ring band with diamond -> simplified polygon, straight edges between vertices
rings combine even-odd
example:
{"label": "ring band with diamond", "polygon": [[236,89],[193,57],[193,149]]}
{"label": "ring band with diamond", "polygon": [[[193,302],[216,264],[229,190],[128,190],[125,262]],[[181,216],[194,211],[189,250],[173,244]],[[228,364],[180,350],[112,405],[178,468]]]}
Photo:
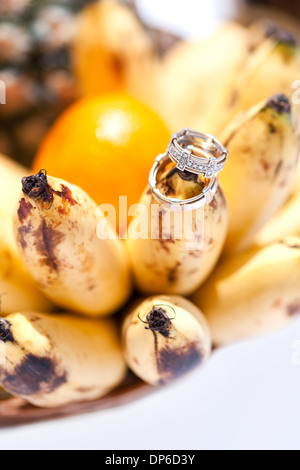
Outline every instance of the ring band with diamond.
{"label": "ring band with diamond", "polygon": [[173,206],[174,210],[178,206],[182,210],[193,210],[210,203],[212,201],[215,194],[218,188],[218,179],[216,175],[213,175],[207,187],[198,195],[192,198],[183,200],[176,198],[170,198],[164,195],[157,187],[157,180],[158,172],[162,170],[165,166],[171,162],[170,156],[166,153],[157,157],[154,165],[150,173],[149,179],[149,183],[153,193],[158,200],[163,203],[166,203]]}
{"label": "ring band with diamond", "polygon": [[168,148],[167,153],[180,171],[186,171],[197,174],[202,174],[209,178],[223,170],[225,164],[228,156],[228,150],[219,142],[215,136],[194,131],[189,129],[185,129],[173,135]]}

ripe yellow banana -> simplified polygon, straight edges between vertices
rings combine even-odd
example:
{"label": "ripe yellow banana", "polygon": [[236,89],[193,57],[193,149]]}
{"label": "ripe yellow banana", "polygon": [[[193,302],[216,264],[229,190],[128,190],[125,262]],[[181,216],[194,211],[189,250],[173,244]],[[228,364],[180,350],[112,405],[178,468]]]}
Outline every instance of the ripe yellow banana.
{"label": "ripe yellow banana", "polygon": [[0,364],[0,382],[4,389],[13,395],[24,398],[35,406],[52,408],[74,402],[96,399],[104,395],[119,385],[124,379],[126,372],[126,367],[122,354],[118,336],[117,328],[113,320],[97,320],[81,319],[66,315],[50,316],[38,313],[15,313],[4,319],[0,319],[0,338],[5,344],[5,357]]}
{"label": "ripe yellow banana", "polygon": [[101,211],[97,212],[97,206],[83,190],[62,180],[49,177],[42,170],[39,174],[23,179],[19,208],[14,220],[15,234],[20,253],[25,265],[44,293],[57,305],[69,310],[93,316],[108,314],[114,312],[126,302],[131,292],[131,278],[128,259],[123,244],[117,237],[113,229],[109,226],[106,239],[100,239],[96,234],[97,225],[100,221]]}
{"label": "ripe yellow banana", "polygon": [[258,234],[255,241],[258,246],[265,246],[269,244],[282,239],[288,236],[300,236],[300,220],[299,216],[300,208],[300,191],[299,191],[293,195],[285,205],[262,229]]}
{"label": "ripe yellow banana", "polygon": [[288,198],[293,188],[298,161],[299,151],[299,137],[298,124],[291,110],[289,99],[283,95],[275,95],[270,99],[237,116],[225,130],[222,136],[222,140],[229,151],[229,156],[227,164],[224,170],[220,175],[220,179],[229,207],[229,229],[225,249],[228,252],[245,250],[251,246],[257,233],[270,218],[281,208]]}
{"label": "ripe yellow banana", "polygon": [[218,347],[245,339],[263,335],[279,330],[289,324],[296,315],[300,314],[300,297],[299,293],[300,277],[300,238],[287,238],[282,241],[261,249],[253,248],[247,252],[232,257],[222,262],[208,281],[192,296],[192,300],[204,313],[211,329],[213,344]]}
{"label": "ripe yellow banana", "polygon": [[202,364],[210,357],[211,349],[210,333],[205,319],[201,312],[190,301],[178,296],[158,296],[147,299],[133,310],[124,321],[122,338],[124,354],[127,364],[136,375],[144,381],[153,385],[162,385],[178,378],[190,372]]}
{"label": "ripe yellow banana", "polygon": [[52,311],[54,307],[50,303],[38,289],[34,282],[25,269],[21,261],[13,235],[12,224],[12,218],[17,206],[20,182],[21,178],[25,175],[27,170],[10,159],[4,156],[0,155],[0,289],[1,313],[4,315],[21,310],[38,310],[46,312]]}
{"label": "ripe yellow banana", "polygon": [[2,315],[4,315],[22,310],[40,310],[44,312],[49,312],[53,311],[54,307],[39,290],[31,277],[25,269],[21,260],[14,238],[11,218],[6,218],[0,215],[0,288],[1,310]]}
{"label": "ripe yellow banana", "polygon": [[[211,203],[192,211],[187,216],[185,212],[176,218],[166,206],[158,201],[148,186],[141,199],[140,204],[146,211],[147,230],[143,237],[136,237],[136,229],[140,222],[140,214],[131,222],[128,232],[127,247],[132,263],[136,284],[140,291],[147,294],[157,294],[161,293],[187,295],[196,290],[199,286],[210,274],[217,262],[223,248],[228,226],[228,219],[227,206],[221,188],[219,187]],[[174,168],[167,168],[161,176],[158,187],[163,195],[169,198],[189,199],[201,193],[208,183],[206,178],[186,172],[181,172]]]}
{"label": "ripe yellow banana", "polygon": [[8,217],[12,217],[15,210],[17,206],[20,180],[28,173],[27,169],[23,167],[7,157],[0,154],[0,217],[3,215]]}

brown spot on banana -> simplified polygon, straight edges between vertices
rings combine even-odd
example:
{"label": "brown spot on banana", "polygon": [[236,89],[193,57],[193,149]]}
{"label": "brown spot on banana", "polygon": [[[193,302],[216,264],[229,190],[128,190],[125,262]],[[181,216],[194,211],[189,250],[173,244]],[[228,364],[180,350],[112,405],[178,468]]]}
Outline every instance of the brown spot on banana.
{"label": "brown spot on banana", "polygon": [[201,364],[203,357],[198,344],[192,343],[174,350],[168,346],[160,350],[157,356],[157,364],[159,372],[163,378],[160,380],[160,384],[162,385],[179,378],[187,374]]}
{"label": "brown spot on banana", "polygon": [[36,250],[40,253],[41,257],[41,264],[45,264],[51,269],[55,271],[59,271],[59,262],[55,254],[55,248],[62,242],[65,237],[65,234],[59,232],[51,227],[47,226],[45,218],[38,229],[34,234],[36,242]]}
{"label": "brown spot on banana", "polygon": [[28,226],[22,226],[18,228],[18,240],[23,250],[24,249],[27,247],[26,235],[27,235],[31,232],[31,228],[30,225]]}
{"label": "brown spot on banana", "polygon": [[296,299],[296,300],[287,306],[287,314],[292,317],[300,314],[300,299]]}
{"label": "brown spot on banana", "polygon": [[1,374],[1,382],[4,388],[9,392],[16,395],[28,396],[35,395],[39,393],[51,393],[67,382],[67,372],[58,370],[57,365],[53,359],[46,357],[38,357],[31,354],[27,354],[22,362],[15,369],[13,373],[3,372]]}
{"label": "brown spot on banana", "polygon": [[25,223],[24,222],[28,216],[29,214],[30,216],[31,211],[33,208],[32,204],[30,202],[26,202],[24,198],[22,198],[19,203],[18,216],[21,223]]}

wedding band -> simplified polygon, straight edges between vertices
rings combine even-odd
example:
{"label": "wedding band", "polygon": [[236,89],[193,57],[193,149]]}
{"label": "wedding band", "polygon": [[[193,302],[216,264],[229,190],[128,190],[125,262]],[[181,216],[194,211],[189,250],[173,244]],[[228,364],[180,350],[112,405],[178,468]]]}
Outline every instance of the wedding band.
{"label": "wedding band", "polygon": [[212,201],[215,194],[218,188],[218,179],[216,175],[213,175],[208,186],[198,195],[192,198],[183,200],[176,198],[169,198],[163,194],[157,187],[157,176],[159,172],[163,165],[171,161],[170,157],[167,152],[157,157],[155,162],[150,173],[149,179],[149,183],[154,195],[160,202],[170,204],[168,205],[173,205],[175,211],[176,206],[182,210],[193,210],[210,203]]}
{"label": "wedding band", "polygon": [[228,150],[219,142],[215,136],[194,131],[189,129],[185,129],[175,134],[174,134],[167,150],[167,153],[180,171],[186,171],[197,174],[202,174],[209,178],[223,170],[225,164],[228,156]]}

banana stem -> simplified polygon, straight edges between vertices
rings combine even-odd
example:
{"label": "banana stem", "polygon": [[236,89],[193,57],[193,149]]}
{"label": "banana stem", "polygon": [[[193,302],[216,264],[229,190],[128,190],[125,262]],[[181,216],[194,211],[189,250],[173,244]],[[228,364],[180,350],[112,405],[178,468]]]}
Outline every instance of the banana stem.
{"label": "banana stem", "polygon": [[149,325],[145,328],[154,332],[158,332],[164,336],[169,338],[170,329],[171,325],[171,321],[165,309],[160,307],[156,306],[146,315],[146,321],[144,321],[139,317],[140,321]]}
{"label": "banana stem", "polygon": [[14,342],[13,336],[11,332],[11,326],[9,322],[7,320],[0,318],[0,341],[5,342]]}

